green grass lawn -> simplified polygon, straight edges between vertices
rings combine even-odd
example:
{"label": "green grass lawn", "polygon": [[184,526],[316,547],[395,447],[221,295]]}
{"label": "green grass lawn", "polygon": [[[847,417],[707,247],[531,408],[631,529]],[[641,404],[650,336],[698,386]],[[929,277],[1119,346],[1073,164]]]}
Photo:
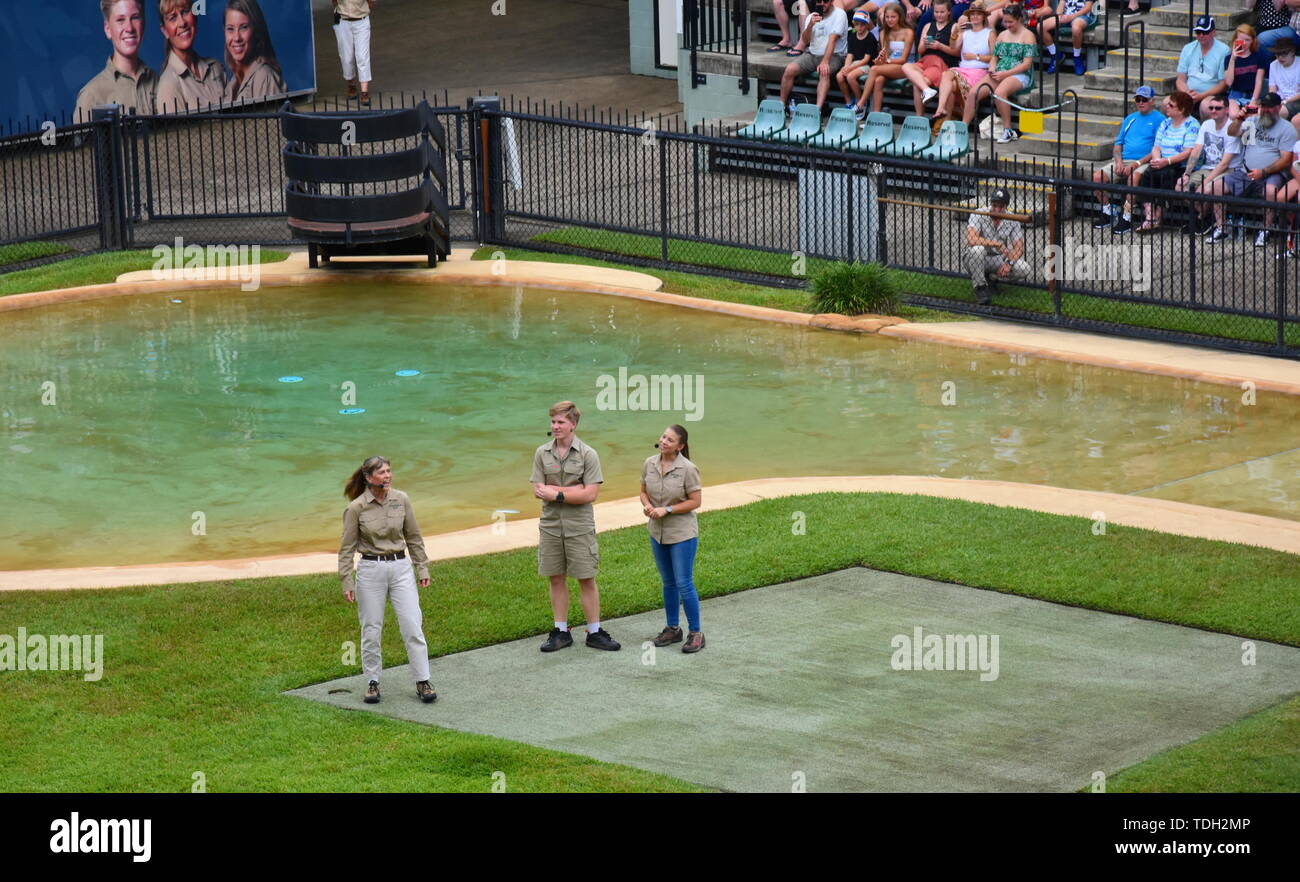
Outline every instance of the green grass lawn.
{"label": "green grass lawn", "polygon": [[0,246],[0,266],[12,264],[65,253],[72,250],[69,246],[60,243],[41,241],[31,241]]}
{"label": "green grass lawn", "polygon": [[[11,273],[0,275],[0,296],[113,282],[120,275],[128,272],[151,269],[158,261],[149,250],[130,250],[87,255]],[[288,252],[260,249],[260,263],[273,263],[286,260]]]}
{"label": "green grass lawn", "polygon": [[[94,591],[5,593],[0,633],[105,634],[104,679],[88,684],[76,672],[6,673],[0,708],[7,729],[0,747],[0,791],[185,791],[202,771],[209,791],[488,791],[495,771],[504,771],[511,791],[689,790],[688,783],[630,768],[486,737],[326,707],[279,694],[286,689],[358,673],[342,661],[342,644],[359,639],[355,609],[342,602],[336,577],[322,575]],[[702,597],[710,597],[860,565],[1300,646],[1300,585],[1294,555],[1109,525],[1104,537],[1091,534],[1091,521],[958,501],[889,494],[820,494],[767,501],[700,515],[703,543],[696,573]],[[448,561],[433,566],[433,587],[421,593],[432,656],[544,633],[551,620],[548,601],[531,549]],[[1110,777],[1107,790],[1163,791],[1300,790],[1300,698],[1292,700]],[[602,534],[602,614],[609,619],[659,606],[659,585],[642,527]],[[394,621],[388,621],[383,647],[389,665],[406,661]],[[806,513],[807,535],[790,535],[793,511]]]}
{"label": "green grass lawn", "polygon": [[[1123,325],[1175,331],[1196,335],[1271,344],[1276,341],[1276,321],[1208,311],[1130,302],[1065,292],[1062,298],[1062,312],[1069,316]],[[746,273],[756,273],[783,278],[796,278],[790,255],[669,238],[668,254],[670,261]],[[532,241],[658,260],[662,258],[662,241],[657,237],[578,227],[569,227],[534,236]],[[896,276],[903,291],[910,294],[970,303],[975,299],[968,279],[899,270]],[[1050,291],[1004,284],[995,299],[997,305],[1046,314],[1054,313]],[[1288,322],[1283,329],[1288,346],[1300,346],[1300,323]],[[805,270],[809,276],[830,261],[809,257]],[[900,312],[900,316],[921,322],[927,318]],[[957,320],[955,315],[939,312],[946,317],[927,320]]]}

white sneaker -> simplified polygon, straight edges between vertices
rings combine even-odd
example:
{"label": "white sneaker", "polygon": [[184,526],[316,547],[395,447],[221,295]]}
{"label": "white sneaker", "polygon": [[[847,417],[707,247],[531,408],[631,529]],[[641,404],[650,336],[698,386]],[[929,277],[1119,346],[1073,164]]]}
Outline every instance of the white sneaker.
{"label": "white sneaker", "polygon": [[1265,247],[1267,240],[1267,232],[1261,229],[1258,233],[1254,243],[1254,247]]}
{"label": "white sneaker", "polygon": [[1002,134],[997,139],[997,143],[1002,144],[1009,143],[1019,138],[1019,134],[1016,130],[1008,128],[1003,130]]}
{"label": "white sneaker", "polygon": [[931,88],[927,88],[923,91],[922,102],[923,104],[927,104],[938,95],[938,90]]}

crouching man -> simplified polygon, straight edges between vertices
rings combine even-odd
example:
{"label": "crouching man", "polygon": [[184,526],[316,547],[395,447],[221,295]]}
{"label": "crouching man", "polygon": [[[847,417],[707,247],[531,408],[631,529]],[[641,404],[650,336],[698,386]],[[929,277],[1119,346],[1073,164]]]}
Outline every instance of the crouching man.
{"label": "crouching man", "polygon": [[971,276],[976,300],[981,305],[990,304],[992,291],[991,282],[1014,281],[1026,279],[1029,275],[1029,265],[1024,259],[1025,244],[1022,224],[1006,216],[1011,196],[1006,189],[998,188],[992,193],[989,210],[971,213],[967,228],[966,267]]}

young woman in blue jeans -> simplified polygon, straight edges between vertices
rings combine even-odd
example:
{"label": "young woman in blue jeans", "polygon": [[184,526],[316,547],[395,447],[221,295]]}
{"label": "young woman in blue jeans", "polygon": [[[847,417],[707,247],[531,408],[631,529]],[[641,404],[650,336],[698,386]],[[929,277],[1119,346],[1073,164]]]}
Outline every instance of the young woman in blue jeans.
{"label": "young woman in blue jeans", "polygon": [[695,512],[701,504],[701,483],[699,469],[689,460],[688,430],[679,425],[671,425],[662,433],[658,443],[659,453],[648,457],[643,466],[640,497],[648,523],[652,550],[662,581],[667,625],[653,642],[659,648],[684,640],[679,621],[680,608],[684,606],[690,631],[681,650],[686,653],[698,652],[706,643],[701,630],[699,598],[692,578],[698,542],[698,527]]}

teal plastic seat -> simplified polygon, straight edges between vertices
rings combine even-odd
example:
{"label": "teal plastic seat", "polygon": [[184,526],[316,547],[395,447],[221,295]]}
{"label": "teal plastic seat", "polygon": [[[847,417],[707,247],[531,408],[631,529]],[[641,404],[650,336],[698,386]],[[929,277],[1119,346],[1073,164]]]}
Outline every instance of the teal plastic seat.
{"label": "teal plastic seat", "polygon": [[858,136],[857,120],[852,110],[841,107],[833,110],[825,128],[823,132],[810,139],[807,143],[811,146],[827,149],[838,149]]}
{"label": "teal plastic seat", "polygon": [[779,100],[769,98],[761,101],[754,121],[736,132],[736,137],[748,139],[763,140],[787,127],[783,108]]}
{"label": "teal plastic seat", "polygon": [[964,122],[957,120],[946,120],[942,125],[933,144],[918,153],[916,157],[936,161],[951,161],[969,152],[970,148],[968,128]]}
{"label": "teal plastic seat", "polygon": [[776,142],[804,143],[821,132],[821,110],[816,104],[804,103],[797,105],[788,127],[771,135],[768,140]]}
{"label": "teal plastic seat", "polygon": [[862,152],[875,153],[883,152],[885,147],[893,141],[894,137],[893,123],[891,114],[883,111],[870,112],[866,118],[864,127],[858,136],[844,145],[845,149]]}
{"label": "teal plastic seat", "polygon": [[930,123],[924,116],[910,115],[905,118],[895,141],[881,149],[880,153],[902,157],[913,157],[929,146],[931,141]]}

